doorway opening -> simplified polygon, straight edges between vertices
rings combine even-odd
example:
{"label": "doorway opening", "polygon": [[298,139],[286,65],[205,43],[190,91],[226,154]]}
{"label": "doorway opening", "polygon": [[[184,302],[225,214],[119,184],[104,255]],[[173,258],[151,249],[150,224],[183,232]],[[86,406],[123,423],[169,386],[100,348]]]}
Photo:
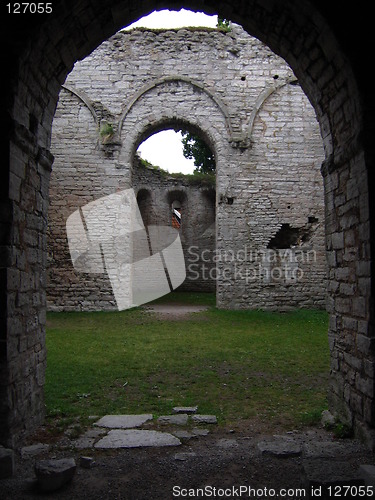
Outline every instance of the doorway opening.
{"label": "doorway opening", "polygon": [[[174,128],[152,134],[142,141],[133,158],[132,185],[136,192],[143,193],[147,190],[149,194],[148,218],[153,224],[171,226],[178,231],[184,254],[186,277],[184,283],[177,288],[181,292],[216,293],[215,263],[212,259],[216,248],[216,179],[215,156],[202,131],[191,125],[187,125],[189,130],[175,123]],[[158,162],[157,166],[151,163],[152,158]],[[210,256],[210,264],[208,257],[203,260],[201,256]]]}

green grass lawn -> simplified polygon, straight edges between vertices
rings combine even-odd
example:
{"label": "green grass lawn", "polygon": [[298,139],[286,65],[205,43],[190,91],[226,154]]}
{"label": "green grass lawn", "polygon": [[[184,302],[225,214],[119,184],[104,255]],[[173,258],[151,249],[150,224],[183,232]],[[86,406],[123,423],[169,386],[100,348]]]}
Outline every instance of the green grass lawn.
{"label": "green grass lawn", "polygon": [[180,321],[164,321],[140,308],[119,312],[75,313],[49,313],[47,331],[47,364],[46,397],[47,413],[51,419],[74,418],[80,416],[83,421],[90,415],[137,413],[169,414],[174,406],[199,405],[199,412],[217,415],[220,424],[233,426],[247,420],[256,419],[292,428],[313,422],[325,407],[328,387],[329,359],[327,332],[328,318],[325,312],[304,310],[288,313],[272,313],[257,311],[225,311],[214,308],[214,296],[209,294],[180,294],[170,294],[166,300],[178,303],[207,304],[210,309]]}

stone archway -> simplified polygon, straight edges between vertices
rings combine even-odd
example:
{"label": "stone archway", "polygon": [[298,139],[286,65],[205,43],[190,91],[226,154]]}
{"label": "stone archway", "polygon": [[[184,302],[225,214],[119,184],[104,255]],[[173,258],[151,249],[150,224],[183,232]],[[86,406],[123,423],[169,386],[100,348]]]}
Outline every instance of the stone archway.
{"label": "stone archway", "polygon": [[[329,281],[330,342],[332,366],[331,410],[341,418],[354,425],[356,432],[363,435],[370,446],[374,447],[373,432],[375,423],[373,334],[371,321],[373,312],[371,270],[370,224],[373,206],[369,204],[369,186],[373,188],[373,177],[368,175],[374,155],[371,140],[370,112],[363,106],[371,102],[367,76],[356,60],[364,40],[361,36],[347,44],[347,25],[354,21],[340,17],[337,23],[330,7],[318,7],[320,2],[270,1],[253,0],[247,3],[222,1],[214,5],[222,15],[240,24],[250,33],[258,37],[289,63],[314,107],[319,121],[326,154],[323,170],[326,195],[326,226]],[[44,335],[45,321],[45,250],[49,176],[52,160],[49,150],[51,125],[61,85],[75,61],[83,57],[122,26],[160,6],[198,8],[213,12],[212,4],[192,1],[170,2],[149,1],[136,7],[129,2],[117,0],[104,0],[97,6],[86,0],[78,4],[73,1],[63,2],[50,16],[41,16],[34,22],[10,19],[5,33],[8,43],[5,47],[9,77],[5,96],[7,109],[4,127],[8,132],[2,139],[10,170],[4,169],[1,195],[3,268],[2,273],[1,387],[0,442],[11,446],[43,421],[43,390],[46,355]],[[362,33],[366,32],[361,22]]]}

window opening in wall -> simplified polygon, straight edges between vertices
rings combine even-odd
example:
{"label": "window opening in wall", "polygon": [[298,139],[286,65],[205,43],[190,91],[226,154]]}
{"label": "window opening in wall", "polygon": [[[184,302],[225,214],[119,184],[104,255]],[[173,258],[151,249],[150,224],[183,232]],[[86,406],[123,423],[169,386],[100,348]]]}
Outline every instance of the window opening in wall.
{"label": "window opening in wall", "polygon": [[141,143],[137,150],[138,156],[144,161],[169,173],[175,173],[192,174],[195,168],[193,160],[186,157],[183,153],[182,132],[169,129],[154,134]]}
{"label": "window opening in wall", "polygon": [[146,189],[140,189],[140,190],[137,195],[137,203],[142,217],[143,223],[146,227],[150,224],[151,218],[152,204],[150,191]]}
{"label": "window opening in wall", "polygon": [[173,227],[179,230],[181,227],[182,219],[182,215],[181,204],[179,201],[175,200],[172,204],[172,227]]}
{"label": "window opening in wall", "polygon": [[150,136],[138,146],[136,153],[142,163],[146,166],[165,171],[171,174],[199,175],[198,174],[215,176],[216,170],[216,161],[214,153],[205,140],[195,133],[182,129],[178,130],[168,129],[156,133]]}

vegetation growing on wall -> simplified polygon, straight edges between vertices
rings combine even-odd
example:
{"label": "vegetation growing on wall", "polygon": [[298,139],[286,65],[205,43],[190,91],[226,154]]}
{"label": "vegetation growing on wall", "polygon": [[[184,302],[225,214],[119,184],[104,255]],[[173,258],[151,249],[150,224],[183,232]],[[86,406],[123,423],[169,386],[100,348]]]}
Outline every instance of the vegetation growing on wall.
{"label": "vegetation growing on wall", "polygon": [[217,24],[217,28],[218,28],[224,31],[229,32],[231,31],[231,25],[230,21],[224,18],[222,18],[219,16],[218,15]]}
{"label": "vegetation growing on wall", "polygon": [[177,179],[184,181],[193,186],[204,186],[215,187],[216,183],[216,177],[215,172],[206,173],[195,170],[193,174],[175,173],[171,173],[165,170],[158,166],[153,165],[153,164],[137,155],[135,156],[138,161],[138,166],[146,168],[153,171],[158,172],[161,176],[166,177]]}

